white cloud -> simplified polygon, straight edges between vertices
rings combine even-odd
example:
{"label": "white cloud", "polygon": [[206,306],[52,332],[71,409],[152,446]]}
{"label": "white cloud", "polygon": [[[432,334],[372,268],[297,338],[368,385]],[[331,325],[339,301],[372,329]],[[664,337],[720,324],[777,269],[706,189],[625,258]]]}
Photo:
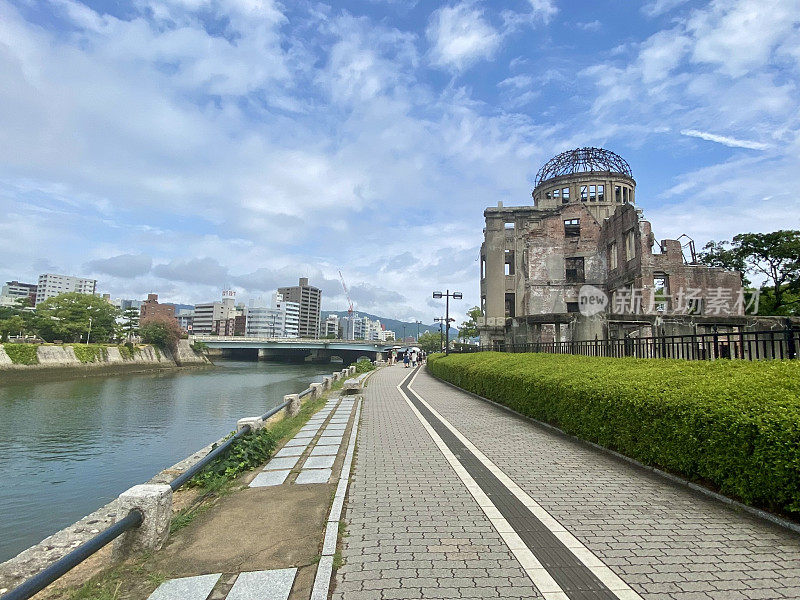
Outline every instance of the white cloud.
{"label": "white cloud", "polygon": [[684,4],[689,0],[654,0],[642,6],[642,12],[649,17],[656,17],[668,12],[679,6]]}
{"label": "white cloud", "polygon": [[476,7],[473,2],[463,2],[452,6],[447,6],[437,10],[432,15],[426,33],[428,39],[432,45],[431,52],[431,61],[435,65],[458,71],[481,59],[490,59],[499,47],[503,36],[484,18],[484,11]]}
{"label": "white cloud", "polygon": [[747,148],[747,149],[764,150],[770,146],[764,143],[738,139],[731,137],[718,135],[693,129],[687,129],[680,132],[682,135],[698,138],[732,147]]}

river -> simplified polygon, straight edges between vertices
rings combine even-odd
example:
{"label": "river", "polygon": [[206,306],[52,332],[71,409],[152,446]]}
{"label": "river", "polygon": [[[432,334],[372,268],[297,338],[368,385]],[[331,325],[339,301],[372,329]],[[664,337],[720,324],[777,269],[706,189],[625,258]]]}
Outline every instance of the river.
{"label": "river", "polygon": [[31,374],[31,382],[0,386],[0,563],[107,503],[126,489],[149,478],[234,429],[238,418],[262,414],[282,401],[284,394],[297,393],[333,370],[337,365],[305,365],[219,360],[214,368],[87,378],[66,381],[36,382],[36,374]]}

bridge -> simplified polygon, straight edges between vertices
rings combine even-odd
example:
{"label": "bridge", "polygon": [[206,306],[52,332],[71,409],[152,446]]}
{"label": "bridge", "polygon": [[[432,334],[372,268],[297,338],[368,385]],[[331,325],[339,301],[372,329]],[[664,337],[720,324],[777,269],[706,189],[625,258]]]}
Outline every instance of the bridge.
{"label": "bridge", "polygon": [[230,336],[195,335],[190,337],[190,342],[201,342],[209,348],[221,350],[224,356],[243,356],[285,362],[303,362],[307,361],[323,363],[331,362],[334,357],[340,358],[346,365],[355,362],[360,358],[365,357],[373,361],[383,358],[386,351],[391,348],[392,343],[374,341],[302,338],[278,338]]}

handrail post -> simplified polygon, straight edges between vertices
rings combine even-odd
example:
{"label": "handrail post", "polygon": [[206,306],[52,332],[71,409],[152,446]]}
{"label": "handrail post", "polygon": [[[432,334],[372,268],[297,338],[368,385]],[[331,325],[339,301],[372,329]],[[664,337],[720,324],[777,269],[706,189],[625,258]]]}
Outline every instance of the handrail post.
{"label": "handrail post", "polygon": [[292,417],[298,414],[300,410],[301,406],[301,402],[299,394],[284,395],[284,402],[288,402],[286,409],[287,417]]}
{"label": "handrail post", "polygon": [[172,511],[172,488],[165,484],[144,484],[134,486],[121,494],[118,499],[116,516],[118,521],[127,515],[132,510],[139,510],[143,516],[142,524],[137,528],[129,530],[114,541],[112,548],[112,561],[117,562],[121,561],[136,553],[161,549],[166,541],[169,533]]}

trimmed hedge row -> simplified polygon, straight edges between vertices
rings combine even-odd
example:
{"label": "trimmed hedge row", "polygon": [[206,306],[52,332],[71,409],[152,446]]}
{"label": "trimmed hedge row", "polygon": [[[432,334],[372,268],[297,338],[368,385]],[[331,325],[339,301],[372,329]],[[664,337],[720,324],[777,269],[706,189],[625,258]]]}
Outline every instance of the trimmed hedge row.
{"label": "trimmed hedge row", "polygon": [[428,366],[434,375],[467,390],[503,404],[524,415],[555,425],[568,433],[619,452],[645,463],[715,487],[722,493],[768,510],[800,516],[800,361],[693,361],[587,357],[546,354],[484,353],[429,357]]}

